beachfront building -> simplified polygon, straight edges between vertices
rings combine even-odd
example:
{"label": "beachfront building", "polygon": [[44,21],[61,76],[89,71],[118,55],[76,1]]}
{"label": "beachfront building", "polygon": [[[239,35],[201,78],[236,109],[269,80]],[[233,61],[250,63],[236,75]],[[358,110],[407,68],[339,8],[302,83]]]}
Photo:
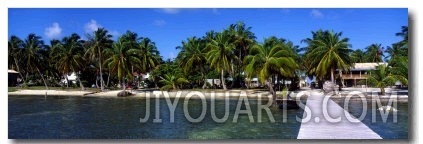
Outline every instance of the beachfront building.
{"label": "beachfront building", "polygon": [[72,83],[72,84],[76,84],[77,82],[77,76],[75,72],[72,72],[72,73],[64,75],[63,78],[62,80],[61,78],[61,83],[65,85],[69,84],[68,83],[68,81]]}
{"label": "beachfront building", "polygon": [[338,71],[341,73],[339,73],[343,81],[344,86],[349,87],[367,87],[367,75],[370,74],[370,71],[375,69],[377,67],[375,66],[383,65],[387,65],[387,63],[381,63],[357,63],[353,64],[353,65],[348,72]]}
{"label": "beachfront building", "polygon": [[20,73],[14,70],[9,69],[8,72],[8,84],[9,88],[11,86],[16,86],[18,83],[18,74]]}
{"label": "beachfront building", "polygon": [[211,86],[213,87],[213,86],[217,87],[221,87],[221,80],[219,79],[206,79],[207,83]]}
{"label": "beachfront building", "polygon": [[149,73],[145,73],[145,74],[143,73],[133,72],[133,78],[132,82],[133,84],[139,86],[137,87],[143,88],[148,86],[146,82],[148,79],[149,81],[150,75]]}

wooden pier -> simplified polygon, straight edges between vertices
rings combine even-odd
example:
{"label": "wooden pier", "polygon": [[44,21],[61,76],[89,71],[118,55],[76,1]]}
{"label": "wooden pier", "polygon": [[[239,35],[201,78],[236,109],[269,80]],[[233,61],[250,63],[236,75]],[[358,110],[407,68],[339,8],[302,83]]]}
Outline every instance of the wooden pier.
{"label": "wooden pier", "polygon": [[[361,122],[351,122],[346,116],[350,116],[358,121],[355,117],[351,115],[341,107],[329,98],[325,98],[329,100],[324,101],[325,96],[321,94],[312,94],[307,100],[306,106],[311,110],[307,113],[306,109],[304,112],[302,121],[301,125],[297,139],[382,139],[378,134]],[[331,118],[335,119],[339,117],[342,119],[338,122],[332,122]],[[325,102],[328,109],[324,110],[322,103]],[[327,112],[330,118],[325,118],[324,111],[328,111]],[[311,114],[311,118],[307,121],[307,114]]]}

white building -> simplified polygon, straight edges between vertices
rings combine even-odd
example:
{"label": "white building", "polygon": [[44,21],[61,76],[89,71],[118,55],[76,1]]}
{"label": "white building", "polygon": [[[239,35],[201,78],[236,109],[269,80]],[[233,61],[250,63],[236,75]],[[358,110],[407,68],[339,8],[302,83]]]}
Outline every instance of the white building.
{"label": "white building", "polygon": [[73,83],[74,84],[78,83],[77,82],[77,77],[75,72],[71,72],[73,73],[64,76],[65,78],[61,80],[61,83],[66,84],[67,84],[66,78],[67,76],[67,80]]}

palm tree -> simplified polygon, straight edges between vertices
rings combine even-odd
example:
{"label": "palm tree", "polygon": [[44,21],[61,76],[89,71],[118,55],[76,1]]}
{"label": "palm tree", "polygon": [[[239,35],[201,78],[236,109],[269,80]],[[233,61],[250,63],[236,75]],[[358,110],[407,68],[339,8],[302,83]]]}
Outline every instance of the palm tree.
{"label": "palm tree", "polygon": [[396,37],[397,36],[403,37],[403,40],[398,43],[402,46],[400,47],[406,47],[404,48],[408,49],[408,26],[402,26],[401,28],[401,32],[396,33]]}
{"label": "palm tree", "polygon": [[388,47],[385,52],[389,55],[388,56],[384,58],[388,60],[388,65],[392,67],[392,73],[398,75],[408,78],[408,26],[403,26],[401,32],[397,33],[396,32],[396,36],[404,37],[402,38],[404,39],[396,43],[392,44],[392,47]]}
{"label": "palm tree", "polygon": [[[398,56],[393,59],[392,58],[388,64],[391,68],[392,74],[396,75],[400,75],[408,79],[408,57],[402,56]],[[409,84],[405,84],[403,85],[407,85]]]}
{"label": "palm tree", "polygon": [[382,61],[383,53],[383,46],[382,48],[381,44],[371,44],[370,46],[366,47],[366,53],[364,58],[366,62],[377,62],[375,63],[384,62]]}
{"label": "palm tree", "polygon": [[108,58],[103,62],[107,65],[111,72],[117,74],[117,76],[122,85],[124,91],[126,88],[125,77],[127,76],[132,79],[133,75],[131,71],[133,65],[131,64],[135,63],[139,63],[141,62],[137,54],[140,53],[140,50],[132,46],[130,41],[125,41],[125,39],[122,35],[113,45],[111,49],[106,49],[104,54],[108,56]]}
{"label": "palm tree", "polygon": [[172,70],[171,72],[164,75],[165,76],[161,78],[163,79],[159,81],[165,85],[160,89],[164,90],[171,89],[175,90],[178,89],[177,85],[185,83],[189,83],[187,82],[189,81],[184,78],[183,77],[181,72],[177,69],[176,70]]}
{"label": "palm tree", "polygon": [[289,77],[294,75],[294,72],[297,67],[292,50],[282,43],[278,42],[274,38],[265,39],[264,45],[257,44],[253,46],[250,50],[249,54],[245,58],[243,62],[247,64],[245,68],[247,75],[258,75],[259,80],[262,82],[266,82],[269,88],[270,93],[273,95],[273,99],[276,100],[276,93],[273,88],[273,83],[272,76],[279,74]]}
{"label": "palm tree", "polygon": [[217,33],[215,38],[210,40],[206,47],[210,50],[208,51],[206,55],[207,61],[209,62],[210,66],[216,69],[221,72],[221,79],[222,85],[224,90],[227,90],[224,77],[225,71],[230,72],[232,72],[233,69],[231,63],[233,60],[237,59],[237,57],[233,52],[235,47],[231,41],[229,33],[226,31],[222,32],[224,33]]}
{"label": "palm tree", "polygon": [[140,53],[139,52],[140,62],[140,70],[142,73],[146,73],[152,70],[160,63],[161,59],[160,54],[154,42],[150,39],[146,37],[145,38],[141,38],[141,39],[138,45],[139,45]]}
{"label": "palm tree", "polygon": [[32,33],[27,36],[28,37],[24,40],[23,47],[23,56],[26,62],[25,61],[26,73],[26,78],[24,79],[28,80],[29,72],[32,72],[37,71],[39,74],[45,85],[46,89],[48,89],[48,86],[46,80],[45,80],[43,75],[38,67],[43,65],[42,60],[45,59],[41,53],[42,49],[45,47],[44,43],[41,39],[41,37]]}
{"label": "palm tree", "polygon": [[[52,53],[49,55],[53,58],[52,59],[56,61],[56,68],[64,75],[67,75],[72,72],[73,72],[77,75],[77,79],[81,88],[81,90],[84,90],[84,87],[79,77],[78,73],[83,69],[86,64],[86,61],[83,55],[84,55],[84,49],[83,45],[84,41],[80,39],[79,35],[75,33],[74,32],[71,36],[63,38],[61,43],[57,43],[52,46]],[[67,76],[66,77],[67,82],[68,80]]]}
{"label": "palm tree", "polygon": [[397,81],[399,81],[404,84],[408,84],[408,79],[400,75],[393,74],[392,72],[392,68],[383,64],[380,65],[376,67],[376,69],[371,71],[367,78],[370,84],[372,84],[378,87],[381,91],[381,95],[385,95],[385,89],[383,89],[387,86],[392,85]]}
{"label": "palm tree", "polygon": [[204,83],[202,87],[204,89],[206,86],[207,81],[205,80],[206,78],[205,64],[207,63],[205,49],[205,41],[195,37],[189,37],[186,42],[182,40],[182,46],[176,48],[181,50],[178,55],[177,59],[181,60],[180,61],[180,65],[184,71],[185,73],[192,72],[200,72],[201,76],[201,78],[200,79],[204,81]]}
{"label": "palm tree", "polygon": [[8,44],[8,57],[9,61],[8,66],[10,68],[16,68],[20,75],[24,82],[25,80],[22,74],[23,70],[22,72],[20,68],[22,62],[22,58],[21,58],[23,54],[22,52],[23,46],[23,42],[19,37],[15,36],[11,36],[9,41]]}
{"label": "palm tree", "polygon": [[253,32],[251,32],[252,27],[246,27],[245,23],[241,22],[237,22],[236,24],[231,24],[228,29],[228,30],[233,36],[233,40],[232,40],[235,46],[234,54],[235,52],[238,56],[238,60],[235,62],[236,66],[234,71],[239,76],[235,77],[235,82],[232,82],[232,85],[234,85],[236,80],[237,81],[241,82],[241,76],[242,72],[243,60],[246,55],[248,55],[248,52],[251,46],[253,46],[255,42],[255,38],[256,38]]}
{"label": "palm tree", "polygon": [[360,49],[356,49],[358,50],[353,51],[350,56],[351,58],[351,62],[354,63],[361,63],[365,62],[364,59],[365,53]]}
{"label": "palm tree", "polygon": [[387,53],[387,57],[386,55],[385,60],[389,62],[391,60],[397,58],[395,57],[399,57],[403,56],[408,57],[408,51],[407,53],[406,49],[402,48],[400,44],[396,43],[394,44],[391,45],[393,46],[388,46],[386,50],[384,51]]}
{"label": "palm tree", "polygon": [[113,35],[108,34],[108,31],[103,28],[99,28],[99,29],[93,32],[93,35],[88,34],[88,38],[87,45],[88,47],[86,52],[85,55],[89,55],[91,60],[96,61],[99,67],[100,83],[101,91],[104,91],[104,84],[102,70],[102,64],[103,50],[109,48],[113,47],[112,46],[113,41],[111,40],[112,36]]}
{"label": "palm tree", "polygon": [[308,61],[309,66],[308,72],[316,75],[319,79],[323,79],[327,74],[330,70],[330,77],[332,82],[334,82],[334,73],[335,69],[347,70],[351,64],[351,60],[349,54],[352,50],[348,48],[352,46],[348,43],[349,39],[347,38],[341,38],[343,32],[337,33],[332,32],[334,31],[324,31],[320,30],[316,32],[312,32],[313,36],[312,38],[308,38],[302,41],[308,44],[305,61]]}

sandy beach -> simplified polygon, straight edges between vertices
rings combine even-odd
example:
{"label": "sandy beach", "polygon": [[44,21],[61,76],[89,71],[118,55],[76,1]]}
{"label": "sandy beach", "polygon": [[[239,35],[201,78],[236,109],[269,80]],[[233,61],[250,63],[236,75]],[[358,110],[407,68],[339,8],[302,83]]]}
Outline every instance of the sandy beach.
{"label": "sandy beach", "polygon": [[[137,90],[127,90],[134,94],[130,97],[146,98],[144,97],[156,98],[155,93],[160,92],[160,98],[169,97],[174,98],[180,91],[180,97],[185,97],[191,92],[198,92],[203,94],[206,98],[210,98],[214,92],[215,98],[225,98],[226,92],[227,92],[229,97],[239,97],[245,95],[241,95],[241,92],[245,92],[245,93],[248,98],[257,98],[260,96],[264,98],[271,98],[271,94],[267,91],[251,90],[230,90],[226,91],[220,90],[191,90],[169,91]],[[19,95],[26,96],[30,95],[39,96],[69,96],[92,97],[116,97],[117,99],[117,94],[123,90],[110,90],[102,92],[82,91],[76,91],[54,90],[19,90],[12,92],[8,92],[8,95]],[[332,96],[332,98],[341,98],[346,97],[349,93],[354,97],[358,97],[357,93],[363,93],[366,98],[384,98],[382,99],[391,98],[396,98],[404,100],[404,99],[408,100],[408,90],[403,91],[399,91],[400,93],[396,95],[392,95],[390,94],[392,90],[388,88],[387,92],[388,94],[383,96],[379,95],[372,95],[370,91],[377,91],[377,88],[370,88],[366,91],[365,89],[359,88],[354,88],[352,89],[344,89],[340,92],[342,96]],[[289,95],[293,98],[296,98],[298,93],[302,91],[308,91],[312,95],[323,95],[322,91],[317,89],[313,90],[307,89],[302,90],[293,92]],[[193,95],[192,98],[200,98],[197,96]],[[281,94],[281,91],[278,91],[277,94]],[[406,92],[407,94],[401,94]]]}
{"label": "sandy beach", "polygon": [[[74,91],[52,90],[17,90],[19,91],[9,92],[8,91],[8,95],[24,95],[29,96],[27,95],[42,96],[46,95],[49,96],[71,96],[92,97],[117,97],[117,94],[123,90],[112,90],[101,92],[79,91]],[[134,94],[133,95],[129,97],[155,97],[155,92],[159,92],[161,93],[160,97],[165,97],[165,95],[171,97],[176,97],[178,93],[179,92],[180,92],[180,96],[183,97],[187,96],[190,92],[198,92],[202,93],[205,97],[211,97],[212,93],[214,93],[216,97],[216,98],[223,97],[225,96],[225,92],[221,91],[220,90],[215,92],[213,91],[190,90],[172,91],[169,92],[165,91],[154,91],[136,90],[130,91],[132,90],[126,90]],[[263,97],[271,97],[268,92],[264,91],[244,90],[247,97],[258,97],[256,96],[260,95]],[[233,97],[239,97],[241,93],[241,90],[228,90],[228,96]],[[193,98],[195,97],[197,96],[193,96]]]}

